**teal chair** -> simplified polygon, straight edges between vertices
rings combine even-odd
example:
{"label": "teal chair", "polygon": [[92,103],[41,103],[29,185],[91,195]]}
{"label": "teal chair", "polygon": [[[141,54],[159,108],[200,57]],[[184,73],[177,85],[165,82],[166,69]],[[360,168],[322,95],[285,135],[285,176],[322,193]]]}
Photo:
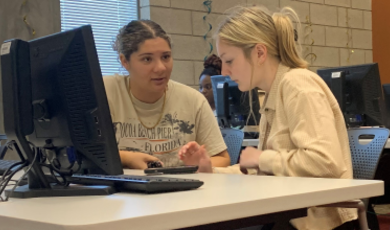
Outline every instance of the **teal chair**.
{"label": "teal chair", "polygon": [[[354,179],[374,179],[374,177],[379,159],[386,144],[389,137],[389,130],[385,128],[350,128],[348,131],[349,142],[351,154]],[[370,222],[370,227],[373,229],[380,228],[376,217],[370,214],[367,219],[367,208],[371,213],[373,210],[367,199],[359,200],[349,201],[323,206],[326,207],[333,207],[354,208],[358,208],[358,219],[361,230],[369,230],[369,226],[368,222]]]}
{"label": "teal chair", "polygon": [[244,134],[243,131],[237,129],[227,128],[221,128],[221,132],[225,143],[226,144],[228,153],[230,157],[231,163],[231,165],[237,164],[239,161],[239,157],[241,152],[242,144],[244,138]]}

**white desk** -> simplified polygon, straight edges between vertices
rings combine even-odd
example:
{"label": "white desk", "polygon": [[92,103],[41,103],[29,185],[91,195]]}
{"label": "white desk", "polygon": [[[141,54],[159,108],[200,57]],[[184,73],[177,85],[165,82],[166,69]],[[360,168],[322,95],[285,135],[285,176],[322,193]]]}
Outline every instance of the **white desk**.
{"label": "white desk", "polygon": [[242,143],[242,146],[245,147],[249,146],[256,147],[257,147],[259,143],[259,139],[244,139]]}
{"label": "white desk", "polygon": [[[246,147],[247,146],[252,146],[257,147],[259,143],[259,139],[244,139],[242,145],[242,146]],[[390,149],[390,140],[389,138],[385,146],[385,149]],[[370,140],[366,139],[361,139],[361,143],[365,144],[369,143]]]}
{"label": "white desk", "polygon": [[[0,229],[15,230],[25,229],[34,230],[85,230],[89,229],[98,230],[114,229],[118,230],[139,229],[146,230],[182,228],[272,213],[305,208],[313,206],[333,203],[360,198],[379,196],[384,193],[383,181],[352,180],[304,178],[210,174],[194,174],[190,175],[176,175],[176,177],[199,179],[206,183],[198,190],[149,195],[143,194],[119,193],[108,196],[68,197],[22,199],[12,199],[8,202],[0,203]],[[127,170],[125,174],[139,174],[139,171]]]}

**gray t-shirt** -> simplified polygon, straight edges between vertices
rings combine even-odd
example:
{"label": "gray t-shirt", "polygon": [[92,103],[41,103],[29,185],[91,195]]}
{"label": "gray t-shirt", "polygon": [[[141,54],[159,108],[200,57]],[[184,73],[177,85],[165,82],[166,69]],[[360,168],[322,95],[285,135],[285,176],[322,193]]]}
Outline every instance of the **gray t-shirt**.
{"label": "gray t-shirt", "polygon": [[[119,150],[136,151],[148,153],[160,159],[164,164],[164,166],[175,166],[184,165],[177,155],[179,150],[182,146],[191,141],[195,141],[201,145],[205,145],[206,149],[210,156],[216,155],[227,149],[212,110],[204,96],[194,89],[174,81],[170,80],[168,84],[165,106],[162,118],[157,126],[151,129],[145,128],[138,119],[130,98],[128,86],[129,81],[129,77],[120,75],[104,76],[104,82],[117,141]],[[138,100],[133,96],[132,98],[137,111],[140,118],[145,125],[151,127],[156,123],[160,116],[164,98],[164,96],[156,102],[151,104],[142,102]]]}

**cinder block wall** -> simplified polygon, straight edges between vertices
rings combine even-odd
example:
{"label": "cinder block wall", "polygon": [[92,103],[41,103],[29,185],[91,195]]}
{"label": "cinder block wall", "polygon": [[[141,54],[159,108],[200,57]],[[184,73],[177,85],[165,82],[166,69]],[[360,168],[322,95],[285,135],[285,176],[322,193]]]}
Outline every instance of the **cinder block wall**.
{"label": "cinder block wall", "polygon": [[[6,40],[14,38],[22,39],[27,41],[36,38],[51,34],[61,30],[60,4],[60,0],[30,0],[23,4],[25,0],[0,0],[0,46]],[[10,150],[5,157],[7,159],[20,159],[17,155]],[[0,134],[4,134],[3,122],[3,118],[0,114]],[[0,94],[0,111],[2,111],[2,94]],[[23,21],[24,17],[26,17],[28,25]],[[32,29],[35,29],[35,35],[32,34]],[[1,65],[0,67],[0,79],[1,77]],[[0,83],[0,90],[1,88],[1,81]]]}
{"label": "cinder block wall", "polygon": [[[190,86],[198,87],[199,75],[203,68],[203,59],[209,52],[209,43],[203,39],[203,35],[208,31],[208,22],[215,28],[226,10],[236,5],[249,5],[254,4],[263,5],[273,11],[285,6],[290,6],[297,11],[302,23],[302,34],[300,38],[303,45],[303,53],[310,64],[310,69],[315,71],[319,68],[368,63],[372,62],[372,31],[371,0],[213,0],[211,14],[207,16],[206,21],[203,20],[203,16],[207,15],[207,9],[203,4],[204,0],[140,0],[140,18],[153,20],[160,24],[171,36],[173,41],[173,47],[174,69],[171,78]],[[208,40],[215,44],[210,37],[213,31],[208,34]]]}

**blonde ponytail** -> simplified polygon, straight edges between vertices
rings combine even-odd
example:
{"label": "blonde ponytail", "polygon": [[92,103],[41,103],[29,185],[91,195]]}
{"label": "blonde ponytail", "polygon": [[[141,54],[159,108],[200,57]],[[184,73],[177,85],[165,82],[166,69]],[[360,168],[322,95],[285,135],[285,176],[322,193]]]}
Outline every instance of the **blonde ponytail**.
{"label": "blonde ponytail", "polygon": [[227,44],[238,47],[243,49],[244,53],[249,60],[250,58],[250,51],[257,44],[264,44],[267,48],[269,54],[279,59],[281,63],[291,68],[307,68],[308,64],[301,56],[301,49],[298,41],[295,41],[294,26],[292,20],[299,23],[299,19],[294,10],[288,7],[283,8],[280,12],[274,13],[272,16],[266,8],[257,6],[247,7],[238,6],[236,10],[225,19],[219,26],[216,31],[215,37],[216,37]]}
{"label": "blonde ponytail", "polygon": [[[301,56],[301,48],[299,44],[299,39],[295,40],[294,26],[292,20],[300,25],[298,17],[294,10],[288,7],[283,8],[280,12],[274,13],[272,16],[266,8],[257,6],[247,7],[238,6],[233,13],[229,14],[221,23],[217,29],[214,38],[218,39],[226,44],[241,48],[252,66],[252,70],[250,82],[250,86],[252,86],[253,74],[253,65],[250,54],[252,49],[258,44],[264,44],[267,48],[268,54],[278,59],[282,64],[291,68],[307,68],[308,64]],[[249,90],[250,112],[247,121],[252,117],[255,119],[252,106],[252,92]]]}
{"label": "blonde ponytail", "polygon": [[291,67],[300,68],[307,68],[308,64],[301,56],[301,48],[299,42],[295,40],[294,26],[291,19],[293,19],[298,25],[300,28],[300,24],[298,16],[293,9],[289,7],[285,7],[279,12],[273,14],[272,17],[274,21],[277,35],[277,40],[279,51],[279,55],[282,63],[287,66]]}

